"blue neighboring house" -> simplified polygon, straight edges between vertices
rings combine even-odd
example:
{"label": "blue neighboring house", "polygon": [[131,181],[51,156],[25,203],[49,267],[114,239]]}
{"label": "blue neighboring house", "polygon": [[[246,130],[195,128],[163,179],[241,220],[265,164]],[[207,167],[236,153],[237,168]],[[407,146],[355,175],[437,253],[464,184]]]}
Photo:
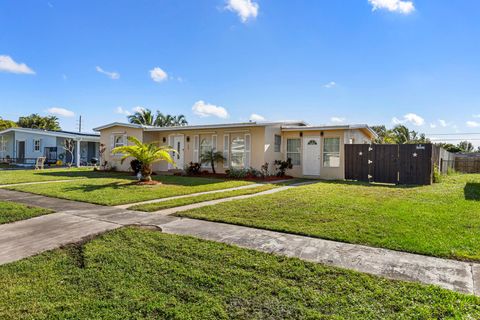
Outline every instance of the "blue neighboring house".
{"label": "blue neighboring house", "polygon": [[[89,165],[94,158],[98,159],[100,146],[100,135],[93,133],[82,133],[63,131],[50,131],[37,129],[21,128],[10,128],[0,132],[0,162],[6,162],[22,166],[34,166],[38,157],[46,157],[46,164],[53,164],[60,160],[63,163],[71,163],[77,166]],[[72,142],[72,153],[66,151],[65,146]]]}

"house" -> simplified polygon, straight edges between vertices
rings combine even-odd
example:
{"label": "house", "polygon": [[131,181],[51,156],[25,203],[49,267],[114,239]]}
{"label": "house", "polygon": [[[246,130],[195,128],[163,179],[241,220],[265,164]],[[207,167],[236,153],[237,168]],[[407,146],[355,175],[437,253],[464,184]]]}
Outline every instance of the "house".
{"label": "house", "polygon": [[[259,170],[266,162],[272,169],[274,160],[281,160],[292,159],[293,167],[287,174],[297,177],[314,177],[324,179],[344,179],[344,144],[359,143],[371,143],[376,136],[375,132],[367,125],[349,125],[311,126],[302,121],[293,122],[254,122],[223,124],[193,125],[177,127],[158,127],[129,124],[115,122],[93,129],[100,132],[100,141],[106,148],[102,161],[106,161],[119,170],[129,170],[129,162],[120,163],[121,155],[115,155],[110,152],[113,148],[127,144],[127,136],[133,136],[144,142],[157,142],[161,145],[173,147],[177,152],[175,156],[176,167],[182,169],[191,162],[199,162],[200,155],[209,150],[213,149],[223,152],[226,161],[218,166],[217,172],[221,173],[230,168],[247,168],[252,167]],[[154,172],[165,172],[175,169],[172,165],[162,162],[154,164]]]}
{"label": "house", "polygon": [[[99,134],[80,133],[64,131],[50,131],[37,129],[21,128],[10,128],[0,132],[0,162],[6,162],[13,163],[20,166],[31,166],[35,165],[36,159],[43,156],[46,157],[46,163],[53,164],[60,160],[63,163],[72,163],[77,166],[89,164],[92,158],[98,158],[99,154],[100,136]],[[64,147],[67,141],[73,142],[72,149],[72,153],[67,152]]]}

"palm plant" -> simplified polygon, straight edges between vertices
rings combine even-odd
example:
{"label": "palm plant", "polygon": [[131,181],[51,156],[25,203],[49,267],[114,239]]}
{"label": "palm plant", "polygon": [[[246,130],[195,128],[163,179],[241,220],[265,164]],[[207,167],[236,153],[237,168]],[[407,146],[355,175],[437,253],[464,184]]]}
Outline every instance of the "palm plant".
{"label": "palm plant", "polygon": [[167,114],[165,115],[159,111],[157,111],[157,112],[154,123],[155,126],[163,127],[182,126],[187,125],[188,123],[185,116],[184,115],[180,115],[174,116]]}
{"label": "palm plant", "polygon": [[150,126],[154,125],[154,117],[153,112],[149,109],[142,109],[132,114],[134,115],[130,115],[127,117],[129,122],[133,124],[145,125],[149,125]]}
{"label": "palm plant", "polygon": [[215,168],[215,163],[222,162],[226,160],[222,152],[218,151],[216,151],[212,149],[212,150],[207,151],[201,155],[200,160],[202,163],[206,163],[210,164],[210,165],[214,174],[216,173]]}
{"label": "palm plant", "polygon": [[141,175],[140,181],[152,181],[151,177],[152,171],[152,163],[160,161],[167,161],[168,163],[175,164],[171,154],[172,153],[177,152],[170,147],[158,146],[154,143],[143,143],[136,138],[131,136],[127,138],[135,145],[117,147],[112,150],[112,154],[123,154],[121,160],[122,164],[124,160],[130,157],[134,158],[141,162],[141,167],[140,171]]}
{"label": "palm plant", "polygon": [[173,123],[172,121],[173,126],[181,126],[188,125],[188,121],[187,121],[185,116],[181,114],[173,117]]}

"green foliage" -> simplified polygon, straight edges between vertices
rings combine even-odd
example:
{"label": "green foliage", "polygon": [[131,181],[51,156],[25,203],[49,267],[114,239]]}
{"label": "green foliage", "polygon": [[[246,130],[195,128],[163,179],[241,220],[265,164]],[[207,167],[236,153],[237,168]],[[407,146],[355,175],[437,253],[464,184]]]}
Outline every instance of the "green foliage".
{"label": "green foliage", "polygon": [[227,177],[229,178],[238,179],[242,179],[247,177],[248,173],[248,169],[244,168],[233,168],[233,167],[226,170]]}
{"label": "green foliage", "polygon": [[458,148],[463,152],[465,152],[469,153],[474,152],[474,147],[472,143],[468,141],[462,141],[458,144]]}
{"label": "green foliage", "polygon": [[177,115],[175,116],[162,114],[158,109],[155,116],[151,109],[142,109],[127,117],[130,123],[134,124],[154,126],[162,127],[181,126],[187,125],[188,123],[184,115]]}
{"label": "green foliage", "polygon": [[321,182],[255,198],[234,201],[180,213],[178,215],[215,221],[237,224],[346,242],[449,258],[467,259],[480,261],[479,239],[480,221],[480,202],[471,195],[476,185],[480,185],[480,174],[456,174],[442,177],[442,183],[419,187],[402,187],[338,181]]}
{"label": "green foliage", "polygon": [[442,176],[437,164],[434,165],[433,176],[433,182],[436,183],[440,183],[442,180]]}
{"label": "green foliage", "polygon": [[207,151],[200,156],[200,160],[201,162],[206,164],[210,164],[212,171],[215,175],[216,172],[215,169],[215,164],[218,163],[222,163],[226,160],[222,152],[218,151],[216,151],[212,149],[212,150]]}
{"label": "green foliage", "polygon": [[176,151],[170,147],[158,146],[154,143],[143,143],[135,137],[131,136],[127,139],[135,145],[129,146],[116,147],[112,151],[113,154],[123,154],[121,159],[122,163],[126,158],[133,157],[141,162],[141,169],[140,171],[142,175],[141,180],[144,181],[151,181],[152,167],[152,163],[160,161],[167,161],[168,163],[175,164],[173,159],[170,153]]}
{"label": "green foliage", "polygon": [[17,123],[18,127],[27,128],[47,130],[56,131],[61,130],[58,118],[55,116],[45,116],[43,117],[38,114],[33,114],[24,117],[20,117]]}
{"label": "green foliage", "polygon": [[34,207],[27,206],[25,205],[12,202],[0,201],[0,224],[9,223],[16,221],[27,219],[46,214],[52,213],[53,211],[46,209]]}
{"label": "green foliage", "polygon": [[191,162],[185,167],[185,171],[187,175],[192,176],[200,174],[201,166],[199,163],[195,162]]}
{"label": "green foliage", "polygon": [[292,160],[289,158],[285,161],[281,160],[275,160],[274,164],[276,168],[277,173],[275,174],[279,177],[283,177],[286,175],[286,171],[293,168]]}
{"label": "green foliage", "polygon": [[430,143],[430,139],[426,138],[425,134],[414,131],[410,131],[406,126],[402,125],[397,125],[392,129],[388,129],[383,125],[378,126],[372,126],[371,128],[376,132],[378,136],[374,142],[380,144],[409,144],[426,143]]}
{"label": "green foliage", "polygon": [[0,131],[2,131],[10,128],[17,127],[17,125],[14,121],[10,120],[5,120],[0,117]]}
{"label": "green foliage", "polygon": [[479,297],[463,295],[436,287],[407,282],[389,280],[336,268],[189,237],[165,234],[161,232],[129,227],[107,233],[91,241],[58,249],[0,267],[0,318],[5,319],[265,319],[453,319],[479,319]]}

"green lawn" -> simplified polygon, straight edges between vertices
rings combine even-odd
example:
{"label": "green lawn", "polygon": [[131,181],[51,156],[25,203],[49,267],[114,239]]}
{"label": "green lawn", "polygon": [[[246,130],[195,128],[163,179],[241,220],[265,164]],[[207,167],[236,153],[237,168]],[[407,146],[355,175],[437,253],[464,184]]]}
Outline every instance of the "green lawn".
{"label": "green lawn", "polygon": [[16,221],[23,220],[50,213],[54,212],[53,211],[46,209],[26,206],[26,205],[5,201],[0,201],[0,224],[8,223]]}
{"label": "green lawn", "polygon": [[371,185],[349,182],[322,182],[261,197],[234,201],[179,213],[177,215],[243,225],[367,245],[442,257],[480,261],[480,175],[457,175],[445,176],[442,183],[420,187],[402,187]]}
{"label": "green lawn", "polygon": [[213,200],[245,195],[253,194],[273,189],[278,187],[274,185],[269,184],[261,186],[237,190],[214,193],[195,196],[184,198],[168,200],[160,202],[146,204],[134,206],[128,209],[149,212],[153,212],[164,209],[192,204],[202,202]]}
{"label": "green lawn", "polygon": [[124,228],[103,235],[88,243],[52,251],[0,267],[0,319],[32,318],[37,319],[139,319],[304,319],[308,318],[383,319],[425,319],[451,318],[478,319],[480,315],[480,301],[477,297],[462,295],[435,287],[384,279],[307,262],[291,258],[281,257],[188,237],[165,235],[160,232],[135,228]]}
{"label": "green lawn", "polygon": [[34,185],[13,186],[8,188],[10,189],[44,195],[54,197],[106,205],[115,205],[133,203],[160,198],[165,198],[180,195],[192,194],[199,192],[223,189],[251,184],[253,182],[239,181],[226,181],[218,179],[190,177],[170,176],[154,176],[154,179],[162,182],[162,184],[149,186],[147,185],[137,185],[136,181],[132,181],[132,177],[126,175],[121,178],[97,178],[83,179],[71,182]]}
{"label": "green lawn", "polygon": [[22,170],[4,170],[0,171],[0,185],[33,182],[38,182],[58,180],[64,180],[88,178],[103,176],[110,176],[117,173],[109,173],[95,172],[90,168],[54,168],[56,169],[33,170],[34,169]]}

